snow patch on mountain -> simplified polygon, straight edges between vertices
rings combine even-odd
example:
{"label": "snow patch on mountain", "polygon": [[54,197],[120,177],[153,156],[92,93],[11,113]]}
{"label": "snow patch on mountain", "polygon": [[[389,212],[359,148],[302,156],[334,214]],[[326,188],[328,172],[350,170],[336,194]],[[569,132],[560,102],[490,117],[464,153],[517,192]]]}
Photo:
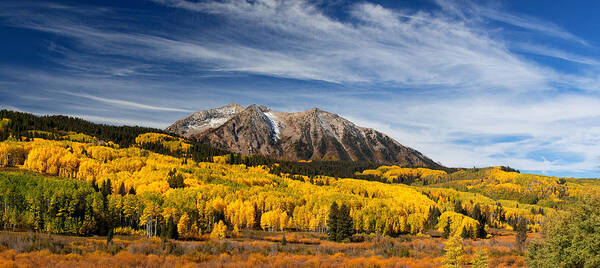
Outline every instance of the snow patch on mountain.
{"label": "snow patch on mountain", "polygon": [[215,112],[221,114],[221,116],[230,116],[235,114],[239,112],[240,111],[239,106],[236,105],[238,104],[231,104],[229,105],[214,109]]}
{"label": "snow patch on mountain", "polygon": [[335,137],[335,136],[332,130],[324,121],[321,115],[321,114],[318,109],[315,109],[315,112],[320,125],[325,131],[327,134],[333,137]]}
{"label": "snow patch on mountain", "polygon": [[270,123],[272,130],[272,131],[274,134],[273,139],[275,140],[279,140],[280,138],[280,128],[279,130],[280,121],[277,117],[272,111],[267,111],[269,112],[263,112],[263,113],[267,118],[269,123]]}
{"label": "snow patch on mountain", "polygon": [[237,104],[233,103],[222,107],[197,112],[189,116],[179,120],[165,130],[170,132],[189,137],[203,133],[208,130],[217,128],[224,124],[236,114],[242,111],[244,108]]}
{"label": "snow patch on mountain", "polygon": [[263,105],[259,106],[254,104],[245,108],[240,105],[232,104],[224,107],[201,111],[175,122],[167,131],[188,137],[207,144],[234,152],[249,155],[260,154],[278,159],[293,160],[326,159],[337,159],[345,161],[368,161],[384,164],[395,164],[419,167],[441,168],[443,167],[411,148],[404,146],[384,134],[371,129],[362,128],[339,116],[317,108],[295,113],[284,113],[276,112]]}

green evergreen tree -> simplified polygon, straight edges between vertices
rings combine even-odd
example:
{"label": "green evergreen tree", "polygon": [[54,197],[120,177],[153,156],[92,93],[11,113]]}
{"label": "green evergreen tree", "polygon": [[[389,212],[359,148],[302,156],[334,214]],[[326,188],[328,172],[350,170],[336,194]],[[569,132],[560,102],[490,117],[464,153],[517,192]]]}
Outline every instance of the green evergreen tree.
{"label": "green evergreen tree", "polygon": [[460,200],[456,200],[454,206],[454,211],[457,213],[464,214],[464,213],[461,201]]}
{"label": "green evergreen tree", "polygon": [[519,250],[523,250],[527,239],[527,219],[523,218],[518,218],[516,226],[516,230],[517,234],[516,235],[516,243]]}
{"label": "green evergreen tree", "polygon": [[474,205],[472,214],[470,216],[474,219],[478,221],[480,221],[480,219],[482,215],[480,205],[479,203],[478,203]]}
{"label": "green evergreen tree", "polygon": [[119,185],[118,191],[117,191],[119,195],[124,196],[126,195],[125,187],[124,182],[121,182],[120,187]]}
{"label": "green evergreen tree", "polygon": [[600,267],[600,258],[599,249],[600,233],[599,229],[600,217],[600,196],[591,194],[574,203],[569,209],[568,213],[552,215],[544,229],[545,236],[541,242],[535,242],[529,245],[527,254],[528,258],[528,265],[531,267]]}
{"label": "green evergreen tree", "polygon": [[106,190],[106,180],[104,180],[103,182],[102,180],[101,186],[100,184],[99,190],[103,195]]}
{"label": "green evergreen tree", "polygon": [[106,179],[102,184],[100,188],[100,190],[104,196],[108,196],[108,195],[112,194],[112,188],[111,181],[110,179]]}
{"label": "green evergreen tree", "polygon": [[33,209],[34,218],[33,225],[34,230],[39,231],[41,231],[40,232],[44,230],[44,221],[41,200],[42,199],[41,194],[35,199],[32,209]]}
{"label": "green evergreen tree", "polygon": [[181,174],[177,174],[176,170],[174,169],[170,171],[168,175],[167,181],[171,189],[172,188],[184,188],[185,186],[183,177]]}
{"label": "green evergreen tree", "polygon": [[170,239],[178,239],[178,233],[177,226],[174,222],[172,215],[168,220],[166,232],[166,237]]}
{"label": "green evergreen tree", "polygon": [[97,192],[99,191],[99,188],[97,182],[95,178],[94,177],[90,183],[93,189]]}
{"label": "green evergreen tree", "polygon": [[348,206],[345,205],[347,204],[342,204],[338,212],[339,214],[337,218],[338,221],[337,226],[338,228],[337,233],[337,237],[336,241],[343,241],[352,237],[353,233],[353,226],[352,219],[350,216],[350,210]]}
{"label": "green evergreen tree", "polygon": [[445,225],[444,226],[443,230],[442,237],[446,239],[450,237],[450,231],[451,233],[450,225],[450,221],[447,221]]}
{"label": "green evergreen tree", "polygon": [[438,223],[439,215],[440,217],[442,213],[441,212],[436,206],[432,206],[429,211],[427,223],[429,228],[434,228]]}
{"label": "green evergreen tree", "polygon": [[110,245],[112,242],[114,234],[114,232],[113,228],[110,228],[108,231],[106,238],[106,241],[107,245]]}
{"label": "green evergreen tree", "polygon": [[469,234],[469,233],[464,225],[463,227],[460,234],[461,238],[466,239],[470,237]]}
{"label": "green evergreen tree", "polygon": [[327,231],[329,240],[333,241],[337,241],[338,225],[339,208],[336,202],[333,202],[330,208],[327,225],[328,225],[328,229]]}
{"label": "green evergreen tree", "polygon": [[487,233],[485,230],[485,226],[487,222],[487,208],[484,212],[481,208],[479,203],[477,203],[474,207],[472,215],[472,218],[478,221],[479,223],[479,228],[478,226],[476,237],[481,238],[485,238],[487,237]]}

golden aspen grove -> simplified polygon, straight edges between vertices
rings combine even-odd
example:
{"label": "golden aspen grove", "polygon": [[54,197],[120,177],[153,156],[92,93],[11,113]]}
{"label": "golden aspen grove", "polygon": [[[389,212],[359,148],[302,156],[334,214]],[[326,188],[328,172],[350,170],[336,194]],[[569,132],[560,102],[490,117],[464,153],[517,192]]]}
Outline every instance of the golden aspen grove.
{"label": "golden aspen grove", "polygon": [[[446,170],[384,166],[356,171],[352,178],[318,175],[313,176],[272,172],[281,168],[280,163],[252,164],[245,156],[217,151],[202,161],[195,161],[189,152],[195,146],[191,141],[161,133],[144,132],[132,138],[130,144],[108,141],[87,134],[61,131],[48,132],[28,130],[24,132],[12,131],[0,145],[0,217],[0,265],[37,265],[48,262],[69,265],[99,266],[120,264],[126,266],[181,265],[270,266],[295,265],[406,266],[434,267],[447,263],[479,264],[482,258],[496,266],[525,265],[525,253],[516,249],[515,236],[519,223],[524,223],[525,240],[538,241],[548,218],[565,214],[565,208],[589,192],[598,192],[600,185],[596,181],[523,174],[506,167]],[[453,251],[454,261],[445,260],[445,239],[454,239],[450,244],[456,248],[458,242],[463,248]],[[332,212],[332,203],[343,205],[338,212]],[[3,126],[4,132],[9,132],[8,123]],[[305,160],[296,165],[309,165]]]}
{"label": "golden aspen grove", "polygon": [[562,268],[600,268],[600,49],[600,1],[438,0],[144,0],[140,1],[0,0],[0,258],[0,268],[91,267],[238,267],[259,268],[332,267],[350,268],[417,267],[492,268],[501,267]]}

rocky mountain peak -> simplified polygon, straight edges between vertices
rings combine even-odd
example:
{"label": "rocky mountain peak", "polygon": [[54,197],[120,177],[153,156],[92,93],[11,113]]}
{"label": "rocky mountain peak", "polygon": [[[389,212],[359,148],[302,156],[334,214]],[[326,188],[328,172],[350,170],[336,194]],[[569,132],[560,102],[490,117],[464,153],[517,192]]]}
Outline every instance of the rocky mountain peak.
{"label": "rocky mountain peak", "polygon": [[371,129],[359,127],[339,115],[322,110],[316,107],[302,112],[292,113],[286,113],[276,112],[265,106],[253,104],[245,108],[240,105],[233,103],[222,107],[197,112],[176,122],[165,130],[178,134],[224,149],[245,154],[261,154],[276,158],[288,160],[301,160],[318,159],[367,161],[390,164],[396,164],[437,168],[441,166],[412,148],[406,147],[384,134]]}
{"label": "rocky mountain peak", "polygon": [[206,131],[218,127],[229,120],[236,114],[244,110],[244,107],[236,103],[232,103],[230,104],[216,108],[197,112],[177,121],[172,125],[166,129],[166,131],[187,137],[191,137],[200,135]]}

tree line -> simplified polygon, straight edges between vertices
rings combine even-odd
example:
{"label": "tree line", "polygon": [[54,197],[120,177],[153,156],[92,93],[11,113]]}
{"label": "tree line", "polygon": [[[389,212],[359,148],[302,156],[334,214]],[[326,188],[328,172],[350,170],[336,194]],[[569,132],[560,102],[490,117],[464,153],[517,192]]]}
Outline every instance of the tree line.
{"label": "tree line", "polygon": [[93,123],[82,119],[73,117],[60,115],[42,116],[37,116],[32,114],[2,109],[0,112],[0,118],[11,119],[7,126],[8,132],[15,137],[22,137],[33,136],[29,131],[32,130],[61,133],[59,132],[73,132],[84,133],[88,135],[94,136],[101,140],[114,142],[122,147],[126,147],[135,144],[135,139],[138,135],[149,132],[165,133],[163,130],[152,128],[136,126],[114,126],[110,125]]}

